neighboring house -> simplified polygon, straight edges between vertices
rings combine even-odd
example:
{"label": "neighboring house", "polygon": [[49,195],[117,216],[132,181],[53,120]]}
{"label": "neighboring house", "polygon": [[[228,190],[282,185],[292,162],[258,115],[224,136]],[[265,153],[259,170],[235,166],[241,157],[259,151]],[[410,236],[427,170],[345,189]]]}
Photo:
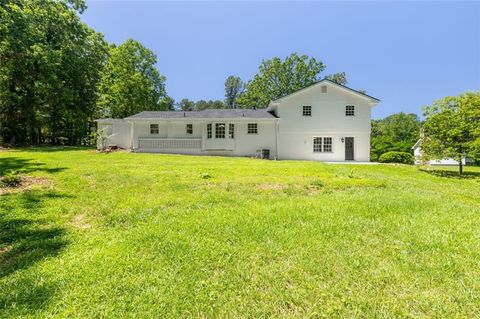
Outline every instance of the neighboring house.
{"label": "neighboring house", "polygon": [[[450,158],[443,158],[445,159],[430,160],[426,163],[429,165],[459,165],[459,163],[457,160]],[[415,163],[417,164],[421,164],[422,162],[421,158],[422,156],[421,143],[421,139],[419,139],[412,148],[414,151]],[[462,158],[462,164],[464,165],[470,161],[466,158]]]}
{"label": "neighboring house", "polygon": [[[142,112],[123,119],[101,119],[97,120],[99,130],[105,130],[110,137],[106,144],[114,144],[122,148],[131,149],[137,152],[153,152],[237,156],[257,156],[261,154],[273,159],[296,159],[326,161],[370,161],[371,108],[379,103],[378,99],[325,79],[298,91],[271,102],[267,109],[208,109],[201,111],[152,111]],[[102,148],[100,139],[97,147]]]}

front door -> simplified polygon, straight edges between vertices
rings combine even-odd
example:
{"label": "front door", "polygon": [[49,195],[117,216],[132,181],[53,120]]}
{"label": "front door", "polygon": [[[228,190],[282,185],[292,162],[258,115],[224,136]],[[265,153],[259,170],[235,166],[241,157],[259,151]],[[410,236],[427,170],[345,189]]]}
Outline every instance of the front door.
{"label": "front door", "polygon": [[345,160],[354,160],[354,137],[345,137]]}

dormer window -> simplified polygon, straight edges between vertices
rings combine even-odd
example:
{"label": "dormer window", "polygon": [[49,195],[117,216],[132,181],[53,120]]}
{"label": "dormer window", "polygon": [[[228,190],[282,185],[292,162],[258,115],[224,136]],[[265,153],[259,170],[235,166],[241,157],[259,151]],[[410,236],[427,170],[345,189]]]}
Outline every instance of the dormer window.
{"label": "dormer window", "polygon": [[345,109],[345,115],[348,116],[354,116],[355,114],[355,107],[352,105],[347,105]]}
{"label": "dormer window", "polygon": [[303,106],[303,116],[312,116],[312,113],[311,106]]}
{"label": "dormer window", "polygon": [[325,85],[321,86],[321,93],[327,93],[327,87],[328,86]]}

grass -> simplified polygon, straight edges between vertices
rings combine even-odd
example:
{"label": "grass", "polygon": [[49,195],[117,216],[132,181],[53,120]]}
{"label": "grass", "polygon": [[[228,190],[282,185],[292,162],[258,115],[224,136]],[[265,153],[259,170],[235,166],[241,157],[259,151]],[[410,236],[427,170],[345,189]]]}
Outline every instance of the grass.
{"label": "grass", "polygon": [[0,317],[10,318],[69,317],[141,318],[216,317],[239,318],[279,317],[340,318],[471,318],[480,316],[480,168],[468,167],[466,176],[461,178],[437,168],[424,171],[405,165],[328,165],[313,162],[271,161],[235,158],[123,153],[102,154],[88,149],[52,149],[39,148],[0,151],[0,176],[11,169],[40,183],[4,192],[0,197]]}

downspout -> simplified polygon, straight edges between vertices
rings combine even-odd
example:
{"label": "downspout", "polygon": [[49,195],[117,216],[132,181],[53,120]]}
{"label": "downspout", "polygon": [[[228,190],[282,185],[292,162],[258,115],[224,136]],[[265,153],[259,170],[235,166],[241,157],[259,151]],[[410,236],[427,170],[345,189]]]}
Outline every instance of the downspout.
{"label": "downspout", "polygon": [[134,151],[133,150],[133,137],[134,123],[131,121],[126,121],[131,125],[130,130],[130,150]]}
{"label": "downspout", "polygon": [[276,131],[275,129],[276,133],[275,135],[276,143],[276,155],[275,159],[278,160],[278,138],[279,128],[279,124],[278,119],[275,121],[276,125],[275,123],[276,127]]}

